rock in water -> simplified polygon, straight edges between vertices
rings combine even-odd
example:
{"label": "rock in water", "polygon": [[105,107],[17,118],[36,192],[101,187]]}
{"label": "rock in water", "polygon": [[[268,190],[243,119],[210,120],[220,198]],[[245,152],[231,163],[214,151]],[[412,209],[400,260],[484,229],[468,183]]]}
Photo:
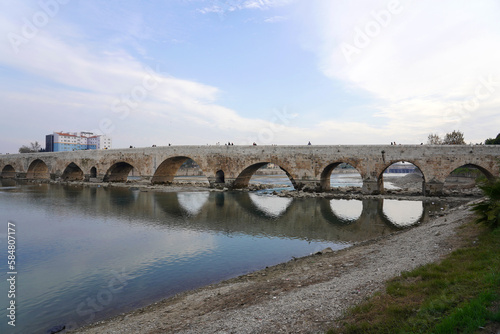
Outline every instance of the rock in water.
{"label": "rock in water", "polygon": [[46,334],[54,334],[62,332],[66,327],[65,325],[58,325],[51,328],[46,331]]}
{"label": "rock in water", "polygon": [[329,247],[328,247],[321,251],[322,254],[331,253],[333,253],[333,250]]}

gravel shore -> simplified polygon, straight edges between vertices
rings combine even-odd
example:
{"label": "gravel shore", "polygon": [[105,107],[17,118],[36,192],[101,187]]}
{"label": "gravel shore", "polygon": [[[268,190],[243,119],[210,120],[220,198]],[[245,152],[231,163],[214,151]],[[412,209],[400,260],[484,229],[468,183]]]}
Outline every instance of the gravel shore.
{"label": "gravel shore", "polygon": [[472,219],[472,215],[468,210],[468,203],[447,211],[445,215],[414,228],[395,233],[387,237],[360,244],[338,252],[325,252],[291,261],[250,274],[175,296],[142,309],[76,330],[71,333],[313,333],[322,332],[336,325],[336,321],[347,308],[354,305],[383,287],[385,281],[415,267],[438,260],[461,245],[454,237],[458,227]]}

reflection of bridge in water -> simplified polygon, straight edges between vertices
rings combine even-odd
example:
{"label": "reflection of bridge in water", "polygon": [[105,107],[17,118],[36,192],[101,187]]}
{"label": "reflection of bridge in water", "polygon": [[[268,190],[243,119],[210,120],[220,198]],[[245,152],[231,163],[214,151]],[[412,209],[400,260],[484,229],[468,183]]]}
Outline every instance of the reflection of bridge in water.
{"label": "reflection of bridge in water", "polygon": [[[384,199],[352,200],[348,203],[357,203],[359,213],[349,209],[350,214],[345,214],[346,209],[342,201],[319,198],[283,198],[260,196],[246,192],[142,192],[120,187],[100,187],[58,186],[45,184],[37,187],[48,191],[52,186],[51,195],[55,190],[57,198],[66,200],[75,210],[85,210],[85,214],[98,215],[107,218],[122,217],[134,224],[150,224],[172,228],[212,231],[218,233],[240,233],[248,235],[322,241],[356,242],[369,239],[373,237],[388,234],[400,228],[397,217],[384,209]],[[420,214],[413,214],[415,220],[409,223],[415,223],[426,219],[430,209],[428,203],[416,202],[420,207]],[[42,192],[32,193],[34,197],[45,196]],[[400,211],[405,212],[404,203],[400,203]],[[33,201],[33,205],[42,205],[37,201]],[[95,208],[92,212],[88,212],[89,207]]]}

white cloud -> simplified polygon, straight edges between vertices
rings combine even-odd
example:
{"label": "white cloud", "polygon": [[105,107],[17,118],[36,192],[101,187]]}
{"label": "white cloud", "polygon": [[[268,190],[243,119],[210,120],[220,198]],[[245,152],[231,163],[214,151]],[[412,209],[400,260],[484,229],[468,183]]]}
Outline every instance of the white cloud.
{"label": "white cloud", "polygon": [[[485,134],[467,133],[467,120],[485,117],[488,113],[487,105],[493,103],[500,108],[500,72],[498,68],[498,60],[500,56],[500,24],[497,18],[500,13],[500,3],[487,0],[473,3],[468,1],[370,1],[315,3],[317,9],[309,20],[319,20],[317,35],[314,39],[319,42],[307,46],[317,53],[321,70],[326,76],[370,93],[378,102],[379,113],[375,116],[387,118],[387,128],[400,129],[415,134],[419,132],[448,131],[456,126],[463,126],[467,137],[480,140]],[[457,103],[470,102],[479,101],[474,108],[457,107]],[[497,124],[487,131],[498,132]],[[477,99],[478,90],[483,98]]]}
{"label": "white cloud", "polygon": [[[268,126],[269,122],[240,116],[236,111],[217,104],[219,88],[171,76],[160,68],[149,68],[123,50],[112,50],[92,49],[77,37],[69,42],[55,37],[48,31],[44,31],[22,44],[17,54],[6,41],[0,43],[0,63],[40,84],[14,87],[10,87],[6,81],[0,82],[4,89],[0,94],[0,98],[5,105],[11,105],[25,116],[18,125],[19,129],[27,118],[36,120],[36,126],[39,130],[37,138],[56,130],[73,131],[90,130],[111,135],[117,148],[130,145],[145,146],[166,141],[181,144],[213,143],[229,138],[233,141],[249,143],[251,137],[258,141],[258,132]],[[14,30],[16,24],[6,19],[1,22],[7,31]],[[26,134],[19,135],[20,144],[25,144]]]}
{"label": "white cloud", "polygon": [[248,1],[243,1],[242,8],[260,9],[261,10],[267,9],[275,7],[279,7],[287,5],[288,5],[296,0],[246,0]]}
{"label": "white cloud", "polygon": [[[0,65],[7,69],[0,80],[0,102],[20,116],[11,127],[20,130],[27,119],[33,120],[42,135],[57,130],[100,130],[103,120],[111,122],[115,146],[147,146],[170,142],[178,144],[199,144],[232,141],[236,144],[256,142],[260,144],[305,144],[310,140],[315,144],[355,144],[400,142],[419,143],[426,140],[428,133],[450,131],[456,129],[464,131],[467,140],[480,141],[498,134],[500,98],[500,75],[497,64],[500,54],[500,25],[497,20],[500,9],[496,2],[485,0],[479,5],[464,1],[401,1],[398,8],[376,32],[376,24],[394,1],[327,2],[319,0],[301,3],[308,11],[298,11],[304,18],[308,33],[304,39],[308,48],[317,54],[320,69],[325,76],[342,83],[344,89],[366,92],[373,98],[365,103],[366,108],[378,110],[368,120],[364,111],[362,120],[355,114],[342,120],[323,115],[305,125],[293,117],[283,120],[270,110],[268,118],[256,119],[220,104],[220,88],[199,82],[173,77],[162,68],[150,68],[126,51],[113,45],[103,47],[89,42],[76,25],[56,20],[21,44],[17,54],[8,39],[0,39]],[[217,1],[205,11],[266,10],[296,2],[291,0],[262,1]],[[0,32],[20,32],[18,16],[5,12],[0,15]],[[348,44],[357,48],[349,63],[341,49]],[[11,138],[18,138],[14,145],[26,144],[26,133],[14,132]],[[359,46],[359,31],[370,36],[366,46]],[[267,18],[266,22],[278,22],[286,17],[277,15]]]}
{"label": "white cloud", "polygon": [[283,16],[272,16],[274,17],[270,17],[264,20],[264,22],[269,23],[275,23],[282,22],[287,20],[287,18]]}
{"label": "white cloud", "polygon": [[273,8],[285,6],[297,1],[298,0],[216,0],[212,2],[211,0],[212,4],[199,10],[202,14],[213,13],[223,14],[227,12],[231,12],[248,9],[267,10]]}

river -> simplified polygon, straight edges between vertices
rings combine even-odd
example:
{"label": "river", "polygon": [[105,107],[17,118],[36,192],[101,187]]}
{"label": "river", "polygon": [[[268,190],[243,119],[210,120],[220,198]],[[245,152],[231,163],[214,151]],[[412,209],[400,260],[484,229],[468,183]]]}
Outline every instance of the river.
{"label": "river", "polygon": [[[0,286],[3,313],[0,333],[44,333],[53,326],[63,325],[67,328],[74,328],[134,309],[187,290],[196,288],[319,251],[327,247],[338,250],[359,242],[379,237],[424,221],[429,213],[442,211],[447,204],[434,202],[386,200],[380,199],[350,200],[330,200],[322,198],[280,198],[264,192],[156,192],[118,187],[87,187],[68,185],[21,183],[3,180],[0,184],[0,196],[2,261],[0,267],[3,276],[10,271],[7,265],[7,223],[15,224],[16,250],[16,271],[15,298],[7,298],[10,286],[6,279],[2,279]],[[6,310],[11,300],[16,302],[16,327],[9,326]]]}

